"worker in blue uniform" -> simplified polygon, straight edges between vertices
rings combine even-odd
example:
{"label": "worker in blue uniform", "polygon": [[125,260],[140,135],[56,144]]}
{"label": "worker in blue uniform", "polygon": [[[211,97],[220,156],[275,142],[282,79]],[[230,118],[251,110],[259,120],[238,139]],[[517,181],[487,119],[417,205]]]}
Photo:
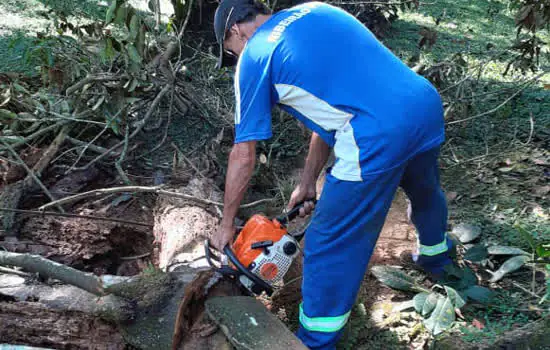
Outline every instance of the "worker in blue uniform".
{"label": "worker in blue uniform", "polygon": [[299,120],[313,132],[301,181],[292,194],[289,207],[306,200],[302,215],[312,212],[316,181],[333,147],[336,162],[327,172],[325,184],[305,236],[304,263],[299,337],[310,349],[333,349],[348,319],[367,266],[397,188],[401,186],[411,201],[413,222],[418,232],[418,254],[415,260],[424,269],[436,276],[451,262],[448,252],[450,246],[446,238],[447,208],[444,194],[440,186],[438,164],[439,146],[444,140],[444,124],[442,102],[436,89],[425,79],[410,69],[378,40],[363,24],[342,9],[320,2],[309,2],[272,14],[260,3],[253,0],[222,0],[215,14],[214,23],[216,37],[220,47],[219,67],[235,65],[235,142],[229,158],[226,180],[223,217],[218,231],[210,241],[220,251],[235,235],[234,220],[255,166],[256,142],[272,137],[271,110],[276,104]]}

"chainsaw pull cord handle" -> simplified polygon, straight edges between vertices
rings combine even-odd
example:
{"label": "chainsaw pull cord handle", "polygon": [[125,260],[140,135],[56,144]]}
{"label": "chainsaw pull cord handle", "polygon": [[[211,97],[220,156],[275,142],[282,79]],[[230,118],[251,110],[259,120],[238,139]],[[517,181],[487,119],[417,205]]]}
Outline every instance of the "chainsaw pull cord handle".
{"label": "chainsaw pull cord handle", "polygon": [[315,198],[311,198],[313,199],[307,199],[303,201],[300,202],[289,211],[277,217],[276,219],[282,226],[286,226],[289,222],[293,220],[297,217],[299,216],[300,209],[304,208],[304,206],[305,202],[312,201],[315,205],[317,201]]}
{"label": "chainsaw pull cord handle", "polygon": [[253,282],[258,285],[264,290],[265,290],[268,295],[271,296],[273,292],[273,288],[261,278],[254,274],[249,270],[238,260],[230,246],[231,245],[226,245],[223,250],[223,251],[229,259],[232,264],[234,264],[237,269],[240,273],[244,275]]}

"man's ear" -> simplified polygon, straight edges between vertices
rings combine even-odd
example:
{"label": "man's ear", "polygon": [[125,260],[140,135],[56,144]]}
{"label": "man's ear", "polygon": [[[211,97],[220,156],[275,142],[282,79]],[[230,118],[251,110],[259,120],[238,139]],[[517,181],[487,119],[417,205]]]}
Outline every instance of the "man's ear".
{"label": "man's ear", "polygon": [[238,24],[234,23],[230,29],[231,36],[234,36],[239,37],[239,35],[241,32],[239,27]]}
{"label": "man's ear", "polygon": [[242,27],[238,24],[236,23],[230,28],[231,35],[234,35],[241,40],[246,39],[245,34]]}

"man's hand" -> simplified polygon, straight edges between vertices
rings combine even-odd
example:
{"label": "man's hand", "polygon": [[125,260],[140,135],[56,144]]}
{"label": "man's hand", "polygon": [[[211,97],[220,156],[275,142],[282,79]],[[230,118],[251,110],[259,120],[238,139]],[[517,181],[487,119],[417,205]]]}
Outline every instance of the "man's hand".
{"label": "man's hand", "polygon": [[300,209],[299,214],[302,218],[303,217],[311,213],[315,206],[313,201],[306,201],[309,199],[316,199],[316,191],[315,184],[299,184],[294,190],[287,206],[287,210],[290,210],[298,204],[303,201],[305,201],[303,208]]}
{"label": "man's hand", "polygon": [[220,225],[217,232],[214,234],[210,240],[211,245],[219,251],[222,252],[224,247],[231,242],[235,234],[236,230],[234,226],[228,226]]}

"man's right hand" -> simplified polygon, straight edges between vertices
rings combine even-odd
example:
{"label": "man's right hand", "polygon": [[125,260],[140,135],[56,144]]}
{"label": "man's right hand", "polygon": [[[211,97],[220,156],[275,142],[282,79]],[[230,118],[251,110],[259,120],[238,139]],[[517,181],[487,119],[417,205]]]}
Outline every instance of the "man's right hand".
{"label": "man's right hand", "polygon": [[[316,197],[316,191],[315,184],[299,184],[294,190],[291,195],[291,197],[287,206],[287,210],[291,210],[293,208],[298,204],[303,201],[305,201],[303,208],[300,209],[299,216],[303,217],[310,214],[313,210],[315,206],[313,201]],[[307,200],[311,199],[311,201]]]}

